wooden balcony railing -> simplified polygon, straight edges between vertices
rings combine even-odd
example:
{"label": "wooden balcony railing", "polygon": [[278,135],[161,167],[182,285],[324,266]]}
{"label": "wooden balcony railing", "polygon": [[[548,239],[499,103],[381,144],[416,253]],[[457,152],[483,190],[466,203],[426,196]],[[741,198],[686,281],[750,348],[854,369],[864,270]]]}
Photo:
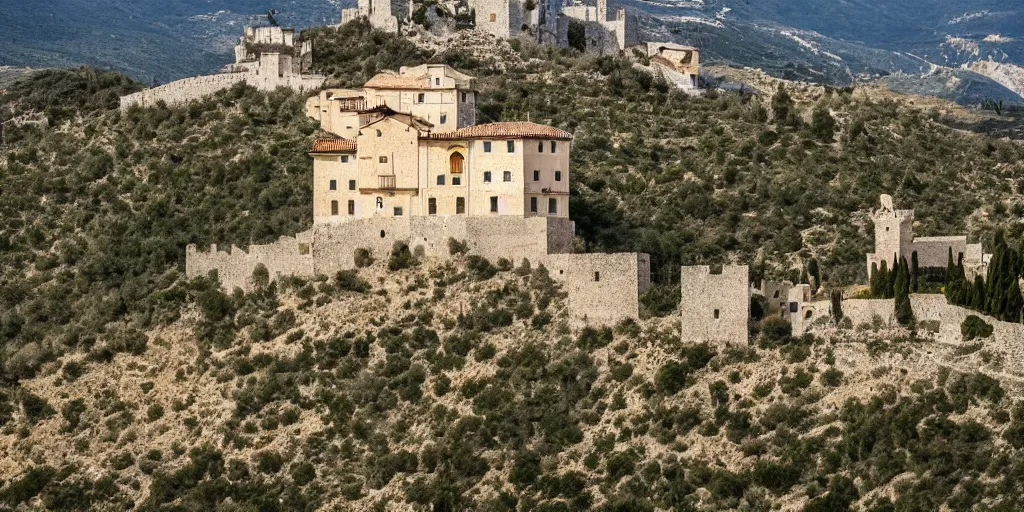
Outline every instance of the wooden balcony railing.
{"label": "wooden balcony railing", "polygon": [[379,189],[386,190],[392,190],[396,188],[396,175],[379,175]]}

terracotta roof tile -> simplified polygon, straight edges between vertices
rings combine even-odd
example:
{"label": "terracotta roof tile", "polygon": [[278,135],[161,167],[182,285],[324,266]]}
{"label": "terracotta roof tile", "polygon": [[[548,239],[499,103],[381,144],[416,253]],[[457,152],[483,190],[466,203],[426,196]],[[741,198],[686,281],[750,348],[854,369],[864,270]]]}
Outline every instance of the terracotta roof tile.
{"label": "terracotta roof tile", "polygon": [[472,126],[458,129],[452,132],[436,133],[429,134],[426,138],[437,140],[449,140],[487,138],[514,138],[572,140],[572,134],[562,129],[530,122],[499,122]]}
{"label": "terracotta roof tile", "polygon": [[388,73],[379,73],[366,82],[364,87],[368,88],[389,89],[422,89],[429,88],[428,75],[403,75]]}
{"label": "terracotta roof tile", "polygon": [[317,139],[314,143],[311,152],[316,153],[351,152],[356,151],[356,141],[342,138],[336,139]]}

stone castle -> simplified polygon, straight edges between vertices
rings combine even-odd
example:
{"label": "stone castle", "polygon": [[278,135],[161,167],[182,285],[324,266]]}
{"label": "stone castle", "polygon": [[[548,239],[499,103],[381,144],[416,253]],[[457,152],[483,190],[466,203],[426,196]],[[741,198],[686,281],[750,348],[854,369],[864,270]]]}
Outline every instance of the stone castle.
{"label": "stone castle", "polygon": [[317,89],[323,85],[325,77],[307,72],[312,63],[312,45],[311,41],[296,42],[294,29],[275,26],[246,27],[243,35],[234,50],[235,62],[225,67],[220,73],[182,79],[125,96],[120,98],[120,108],[126,109],[132,106],[152,106],[161,101],[169,105],[180,104],[199,99],[243,82],[260,90],[271,91],[279,87],[284,87],[298,91],[309,91]]}
{"label": "stone castle", "polygon": [[870,278],[873,267],[880,267],[884,262],[889,269],[893,269],[899,258],[905,258],[909,263],[916,252],[920,268],[947,268],[949,254],[952,254],[955,262],[962,258],[967,276],[972,279],[974,275],[984,275],[990,255],[984,254],[981,244],[968,244],[966,235],[927,237],[913,237],[914,210],[898,210],[894,208],[892,197],[888,195],[881,195],[881,207],[872,214],[875,231],[875,252],[867,254],[867,270]]}

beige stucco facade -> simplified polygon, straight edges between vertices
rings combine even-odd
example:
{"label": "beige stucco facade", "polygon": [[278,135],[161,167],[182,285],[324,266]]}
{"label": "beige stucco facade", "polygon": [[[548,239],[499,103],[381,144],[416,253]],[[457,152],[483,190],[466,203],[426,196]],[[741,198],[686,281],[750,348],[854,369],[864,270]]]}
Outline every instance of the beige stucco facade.
{"label": "beige stucco facade", "polygon": [[384,106],[393,111],[411,114],[433,125],[430,130],[437,133],[451,131],[476,124],[476,94],[473,88],[473,78],[443,64],[426,64],[421,66],[401,68],[398,73],[384,72],[373,77],[360,89],[327,89],[307,100],[306,109],[307,116],[319,121],[322,129],[345,138],[357,138],[359,128],[381,117]]}

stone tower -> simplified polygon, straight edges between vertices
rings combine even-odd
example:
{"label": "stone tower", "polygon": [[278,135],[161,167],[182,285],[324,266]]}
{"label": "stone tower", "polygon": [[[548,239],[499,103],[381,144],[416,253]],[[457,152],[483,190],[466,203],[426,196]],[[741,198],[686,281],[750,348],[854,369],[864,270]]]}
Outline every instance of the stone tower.
{"label": "stone tower", "polygon": [[681,267],[681,341],[686,342],[706,342],[743,345],[748,344],[748,326],[750,306],[749,277],[749,270],[746,265],[724,266],[721,274],[712,274],[708,266]]}
{"label": "stone tower", "polygon": [[604,22],[608,20],[607,15],[608,5],[607,0],[597,0],[596,7],[596,16],[598,22]]}
{"label": "stone tower", "polygon": [[870,277],[872,264],[876,264],[879,268],[884,260],[887,264],[888,268],[892,269],[899,257],[906,257],[910,254],[913,241],[912,227],[914,220],[914,210],[898,210],[894,209],[891,195],[881,195],[881,207],[872,214],[875,228],[875,254],[869,254],[867,264]]}

